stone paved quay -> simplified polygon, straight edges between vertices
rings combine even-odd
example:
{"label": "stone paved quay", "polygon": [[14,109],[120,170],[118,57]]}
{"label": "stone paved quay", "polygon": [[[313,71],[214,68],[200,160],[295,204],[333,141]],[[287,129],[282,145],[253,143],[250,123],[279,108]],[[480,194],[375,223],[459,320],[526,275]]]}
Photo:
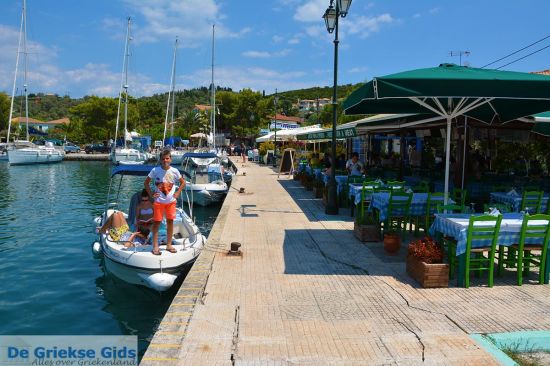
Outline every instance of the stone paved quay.
{"label": "stone paved quay", "polygon": [[[495,287],[489,288],[474,280],[473,287],[466,289],[454,287],[439,289],[421,289],[405,272],[405,248],[395,257],[385,255],[381,243],[362,244],[352,234],[353,223],[346,210],[341,210],[341,216],[326,216],[321,201],[295,181],[283,175],[279,180],[271,168],[248,163],[237,176],[210,235],[208,246],[187,276],[152,341],[142,361],[142,365],[410,365],[491,365],[497,362],[470,338],[468,334],[528,330],[550,330],[550,286],[527,284],[515,286],[512,272],[495,280]],[[242,257],[226,255],[232,241],[242,242]],[[240,186],[245,188],[245,194],[237,193]]]}

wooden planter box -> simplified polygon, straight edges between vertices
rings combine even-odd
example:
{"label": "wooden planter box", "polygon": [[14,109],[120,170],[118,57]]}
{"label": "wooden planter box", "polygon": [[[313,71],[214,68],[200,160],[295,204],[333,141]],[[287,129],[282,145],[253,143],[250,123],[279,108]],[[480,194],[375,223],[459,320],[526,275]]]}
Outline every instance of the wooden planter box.
{"label": "wooden planter box", "polygon": [[407,273],[418,282],[420,283],[422,287],[427,288],[448,287],[449,279],[449,265],[444,263],[438,264],[429,264],[419,260],[414,257],[409,255],[406,263]]}
{"label": "wooden planter box", "polygon": [[358,224],[357,222],[354,222],[354,234],[356,238],[363,242],[381,242],[380,230],[379,225],[375,224],[367,225]]}
{"label": "wooden planter box", "polygon": [[308,191],[312,191],[313,189],[314,184],[313,180],[306,180],[304,185],[305,185],[306,190]]}
{"label": "wooden planter box", "polygon": [[324,186],[314,186],[313,189],[313,193],[314,191],[315,198],[322,198],[324,193]]}

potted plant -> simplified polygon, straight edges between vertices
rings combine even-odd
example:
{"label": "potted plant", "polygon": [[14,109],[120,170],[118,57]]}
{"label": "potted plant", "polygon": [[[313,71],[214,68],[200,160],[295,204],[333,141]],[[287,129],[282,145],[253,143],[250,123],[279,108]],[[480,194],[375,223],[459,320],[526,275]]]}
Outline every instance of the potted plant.
{"label": "potted plant", "polygon": [[314,183],[313,190],[316,199],[317,198],[322,198],[325,187],[323,180],[316,179]]}
{"label": "potted plant", "polygon": [[384,246],[385,251],[390,255],[396,255],[399,251],[401,244],[401,239],[400,235],[397,231],[389,230],[384,232],[384,236],[383,240]]}
{"label": "potted plant", "polygon": [[363,242],[379,242],[381,238],[380,235],[380,227],[379,223],[374,216],[370,213],[366,213],[362,218],[358,215],[354,223],[354,234],[356,238]]}
{"label": "potted plant", "polygon": [[406,266],[408,274],[421,284],[423,288],[448,287],[449,277],[449,265],[443,262],[444,252],[438,243],[430,237],[425,238],[414,241],[409,244]]}
{"label": "potted plant", "polygon": [[309,191],[313,190],[314,182],[314,177],[310,175],[306,175],[305,181],[304,183],[305,189]]}

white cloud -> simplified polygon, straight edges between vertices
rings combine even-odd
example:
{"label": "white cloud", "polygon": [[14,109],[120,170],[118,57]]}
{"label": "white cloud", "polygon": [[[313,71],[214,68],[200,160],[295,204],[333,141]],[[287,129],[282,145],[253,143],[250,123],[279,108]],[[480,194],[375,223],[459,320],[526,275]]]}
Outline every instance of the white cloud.
{"label": "white cloud", "polygon": [[438,7],[433,7],[435,8],[431,8],[429,11],[430,14],[436,14],[440,12],[440,8]]}
{"label": "white cloud", "polygon": [[326,30],[324,26],[320,25],[316,25],[314,26],[310,26],[305,28],[305,33],[310,36],[314,38],[318,38],[322,35],[326,33]]}
{"label": "white cloud", "polygon": [[[267,92],[275,91],[275,87],[281,91],[310,87],[318,84],[316,82],[296,81],[307,75],[305,72],[299,71],[284,72],[258,67],[221,67],[216,69],[216,84],[222,86],[228,86],[236,91],[248,88],[258,91],[264,90]],[[199,85],[208,85],[210,82],[210,69],[201,69],[192,74],[183,76],[187,88]]]}
{"label": "white cloud", "polygon": [[372,17],[366,16],[353,17],[351,20],[345,23],[345,28],[349,34],[358,34],[362,38],[366,38],[372,33],[378,32],[383,24],[392,24],[395,20],[390,14],[386,13],[380,15]]}
{"label": "white cloud", "polygon": [[279,43],[283,41],[284,39],[284,37],[278,35],[275,35],[272,37],[272,41],[275,43]]}
{"label": "white cloud", "polygon": [[415,13],[413,16],[413,18],[420,18],[421,16],[421,14],[419,13]]}
{"label": "white cloud", "polygon": [[215,0],[189,0],[183,1],[161,0],[122,0],[144,18],[145,25],[136,24],[134,33],[136,42],[153,42],[160,39],[172,39],[176,36],[180,37],[183,47],[196,47],[211,36],[212,24],[216,24],[216,38],[238,38],[250,32],[251,28],[243,28],[237,31],[231,30],[224,25],[222,21],[225,17]]}
{"label": "white cloud", "polygon": [[300,39],[296,37],[292,38],[288,41],[288,44],[295,45],[293,44],[298,44],[300,43]]}
{"label": "white cloud", "polygon": [[259,51],[246,51],[241,54],[245,57],[254,58],[266,58],[279,57],[283,57],[289,54],[291,50],[286,49],[279,51],[275,52]]}
{"label": "white cloud", "polygon": [[[56,50],[31,40],[28,44],[29,55],[28,60],[28,78],[29,92],[64,93],[68,91],[78,91],[78,96],[85,94],[93,94],[103,96],[116,96],[119,92],[121,81],[120,72],[115,72],[111,70],[109,65],[89,63],[79,68],[64,70],[56,65],[57,57]],[[12,27],[0,25],[0,89],[10,94],[12,90],[19,30]],[[142,74],[130,75],[129,83],[132,95],[140,96],[168,90],[168,85],[154,83],[146,76]],[[21,90],[23,84],[22,75],[22,60],[21,58],[16,89]]]}
{"label": "white cloud", "polygon": [[318,22],[322,21],[322,17],[326,10],[328,6],[328,2],[325,0],[311,0],[298,7],[294,15],[294,19],[301,22]]}
{"label": "white cloud", "polygon": [[366,67],[355,67],[350,69],[346,72],[351,73],[364,73],[369,69]]}

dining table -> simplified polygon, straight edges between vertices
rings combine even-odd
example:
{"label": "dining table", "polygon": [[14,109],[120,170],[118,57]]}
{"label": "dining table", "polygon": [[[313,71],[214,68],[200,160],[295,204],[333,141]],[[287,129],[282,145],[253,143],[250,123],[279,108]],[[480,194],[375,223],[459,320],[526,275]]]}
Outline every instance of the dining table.
{"label": "dining table", "polygon": [[[518,212],[520,209],[522,201],[522,195],[514,191],[508,192],[490,192],[490,198],[491,202],[501,203],[505,203],[510,205],[513,211]],[[550,198],[550,194],[544,192],[541,204],[541,212],[546,212],[548,205],[548,201]]]}
{"label": "dining table", "polygon": [[[390,199],[390,193],[386,192],[381,192],[372,194],[371,205],[372,208],[378,210],[380,223],[381,222],[385,221],[387,217]],[[413,193],[409,211],[409,216],[422,216],[426,214],[426,210],[428,197],[429,193]],[[439,201],[443,204],[443,197],[437,196],[432,198],[435,201]],[[432,205],[431,213],[435,213],[437,209],[436,205]],[[449,198],[448,203],[453,205],[455,202]],[[396,199],[406,199],[403,197],[396,197]],[[396,212],[399,214],[403,212]]]}
{"label": "dining table", "polygon": [[[428,232],[433,236],[440,235],[456,239],[456,253],[458,260],[458,267],[457,283],[460,287],[464,285],[465,257],[469,220],[472,214],[451,214],[436,214],[434,221]],[[509,246],[519,242],[524,213],[503,213],[497,244],[500,246]],[[490,239],[476,240],[472,242],[472,248],[485,247],[491,244]],[[549,278],[550,251],[547,251],[546,259],[545,280],[548,284]],[[540,239],[533,238],[525,240],[527,244],[540,244]],[[547,221],[541,220],[541,224],[549,224]],[[482,214],[473,214],[477,216]]]}

